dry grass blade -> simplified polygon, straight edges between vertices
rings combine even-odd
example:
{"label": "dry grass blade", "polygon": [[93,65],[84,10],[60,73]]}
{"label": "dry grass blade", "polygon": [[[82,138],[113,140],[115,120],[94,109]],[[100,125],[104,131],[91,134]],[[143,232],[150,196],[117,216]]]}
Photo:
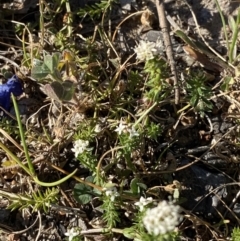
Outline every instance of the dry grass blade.
{"label": "dry grass blade", "polygon": [[[7,234],[0,233],[1,240],[18,230],[19,239],[39,240],[48,239],[51,232],[58,240],[92,239],[167,240],[233,240],[234,225],[240,226],[240,219],[235,211],[240,194],[237,179],[240,154],[239,93],[239,76],[234,75],[234,68],[227,63],[239,64],[214,53],[207,45],[215,46],[219,43],[225,45],[226,36],[222,36],[222,27],[215,1],[219,2],[223,16],[234,16],[228,21],[230,29],[226,31],[230,44],[239,21],[234,17],[235,11],[229,0],[230,10],[225,8],[227,0],[201,0],[189,5],[187,1],[161,0],[149,1],[146,7],[143,1],[124,1],[112,0],[56,1],[50,5],[46,0],[33,0],[39,3],[26,14],[15,14],[12,7],[15,3],[9,3],[9,13],[5,13],[0,2],[1,27],[0,36],[2,49],[0,53],[0,81],[5,84],[0,87],[0,107],[6,99],[1,98],[1,90],[8,86],[8,73],[18,75],[24,94],[13,99],[18,123],[9,121],[13,112],[12,106],[2,113],[3,120],[0,126],[2,159],[7,159],[0,169],[0,175],[3,179],[0,183],[0,193],[7,190],[5,208],[10,201],[11,220],[20,217],[10,223],[1,221],[0,228],[5,228]],[[210,32],[212,42],[200,38]],[[201,66],[195,66],[189,57],[199,62]],[[158,208],[170,211],[162,216]],[[226,46],[216,46],[223,54]],[[239,49],[235,48],[233,58],[239,55]],[[39,211],[37,223],[26,230],[37,217]],[[20,45],[20,50],[13,49],[13,44]],[[22,116],[27,120],[23,129]],[[176,217],[178,222],[171,223]],[[52,223],[52,219],[61,221]],[[170,195],[173,202],[168,201]]]}
{"label": "dry grass blade", "polygon": [[22,153],[23,151],[23,150],[21,146],[9,135],[6,131],[1,128],[0,127],[0,131],[11,143],[12,141],[12,145],[13,143]]}

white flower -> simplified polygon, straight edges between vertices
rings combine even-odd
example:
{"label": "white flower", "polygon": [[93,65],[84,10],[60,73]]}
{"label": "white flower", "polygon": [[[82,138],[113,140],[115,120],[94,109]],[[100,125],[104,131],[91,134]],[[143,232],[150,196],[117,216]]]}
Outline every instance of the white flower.
{"label": "white flower", "polygon": [[147,61],[154,58],[154,54],[156,51],[155,47],[155,43],[151,42],[147,42],[143,40],[140,40],[139,44],[138,45],[134,50],[137,55],[137,59],[139,59],[141,61]]}
{"label": "white flower", "polygon": [[103,188],[103,191],[105,191],[106,196],[110,196],[111,201],[113,202],[115,199],[115,197],[119,196],[119,192],[118,194],[117,189],[115,186],[111,186]]}
{"label": "white flower", "polygon": [[102,129],[100,124],[97,124],[95,127],[94,132],[96,133],[100,133]]}
{"label": "white flower", "polygon": [[128,129],[128,131],[130,135],[129,137],[131,138],[135,136],[139,136],[139,134],[132,125],[132,128],[130,129]]}
{"label": "white flower", "polygon": [[138,206],[140,211],[143,211],[144,207],[145,206],[153,201],[152,197],[150,197],[146,199],[145,198],[141,196],[139,202],[136,202],[135,205]]}
{"label": "white flower", "polygon": [[180,214],[180,207],[171,203],[166,201],[161,201],[157,207],[150,209],[147,210],[145,215],[143,218],[143,223],[145,227],[148,232],[149,233],[154,235],[165,234],[174,230],[175,228],[179,223],[182,219],[182,217]]}
{"label": "white flower", "polygon": [[71,240],[78,235],[79,235],[79,232],[74,230],[74,228],[71,228],[66,234],[65,232],[65,236],[68,236],[69,237],[69,241],[73,241]]}
{"label": "white flower", "polygon": [[124,124],[121,120],[119,126],[115,129],[115,133],[116,131],[120,136],[125,129],[126,131],[127,126],[128,125]]}
{"label": "white flower", "polygon": [[88,144],[89,146],[89,141],[84,141],[86,140],[78,139],[80,140],[76,140],[74,144],[74,148],[70,149],[75,153],[75,157],[77,158],[79,154],[83,153],[86,150],[87,151],[91,150],[91,148],[87,148]]}

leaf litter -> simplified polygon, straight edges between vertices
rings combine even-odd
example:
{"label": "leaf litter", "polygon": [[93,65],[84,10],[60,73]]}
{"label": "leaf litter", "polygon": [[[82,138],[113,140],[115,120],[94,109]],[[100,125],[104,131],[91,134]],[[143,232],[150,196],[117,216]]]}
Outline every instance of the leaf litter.
{"label": "leaf litter", "polygon": [[[227,60],[227,43],[224,37],[223,25],[214,4],[203,0],[196,3],[181,1],[164,1],[170,36],[167,42],[172,45],[172,60],[166,52],[166,41],[159,25],[156,4],[152,1],[120,1],[120,5],[113,1],[84,1],[80,7],[77,2],[61,3],[41,1],[39,9],[33,0],[31,6],[5,3],[0,5],[1,16],[4,16],[1,26],[4,31],[0,35],[1,80],[0,97],[5,95],[0,107],[6,110],[1,117],[1,142],[26,164],[26,159],[22,148],[17,143],[21,144],[14,108],[10,106],[10,93],[16,94],[25,134],[25,138],[39,179],[51,183],[78,169],[76,175],[53,190],[39,186],[16,164],[9,154],[1,150],[2,163],[0,188],[2,197],[0,215],[1,240],[70,240],[81,236],[88,240],[137,240],[133,233],[126,235],[123,230],[132,227],[136,213],[134,206],[143,196],[154,199],[156,203],[171,198],[180,206],[183,218],[178,227],[180,240],[225,240],[230,237],[234,227],[239,226],[238,180],[239,152],[239,57],[239,41],[233,47],[234,61]],[[140,41],[146,41],[155,49],[160,62],[149,61],[146,65],[135,58],[134,49]],[[233,37],[239,4],[226,1],[219,1],[226,17],[230,15],[229,21],[231,25],[226,28],[228,39]],[[117,200],[121,200],[121,205],[117,204],[118,217],[104,217],[105,209]],[[5,88],[10,78],[20,79],[24,93]],[[74,156],[74,150],[81,148],[81,159]],[[16,209],[13,198],[22,202]],[[77,140],[88,145],[74,146]],[[10,205],[17,210],[11,212],[6,207]],[[36,14],[36,10],[40,16],[40,23]],[[9,15],[6,9],[16,15]],[[33,204],[27,198],[36,200]],[[217,53],[212,52],[208,45]]]}

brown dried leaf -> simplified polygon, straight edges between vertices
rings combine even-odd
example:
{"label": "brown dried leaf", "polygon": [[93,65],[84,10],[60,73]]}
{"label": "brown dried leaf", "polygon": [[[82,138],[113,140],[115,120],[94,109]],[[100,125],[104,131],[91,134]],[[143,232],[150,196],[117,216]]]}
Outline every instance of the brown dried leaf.
{"label": "brown dried leaf", "polygon": [[148,9],[146,9],[141,16],[141,22],[144,27],[151,27],[153,20],[153,13]]}
{"label": "brown dried leaf", "polygon": [[205,68],[211,71],[217,72],[221,72],[222,71],[222,67],[217,64],[210,61],[208,57],[204,54],[203,54],[192,48],[188,45],[187,46],[183,46],[183,50],[192,58],[197,61],[201,63],[204,67]]}

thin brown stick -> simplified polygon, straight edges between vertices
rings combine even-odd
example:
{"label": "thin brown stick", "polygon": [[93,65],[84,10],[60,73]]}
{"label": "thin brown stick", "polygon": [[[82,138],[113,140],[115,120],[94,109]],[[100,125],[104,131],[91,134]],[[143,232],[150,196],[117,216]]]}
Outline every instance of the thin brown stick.
{"label": "thin brown stick", "polygon": [[179,103],[180,93],[179,89],[177,73],[175,65],[175,62],[173,57],[173,53],[171,40],[169,32],[169,30],[165,13],[164,0],[156,0],[156,4],[159,20],[159,25],[162,31],[163,35],[164,43],[166,50],[166,54],[170,65],[171,71],[173,75],[174,80],[175,100],[175,104],[177,104]]}

